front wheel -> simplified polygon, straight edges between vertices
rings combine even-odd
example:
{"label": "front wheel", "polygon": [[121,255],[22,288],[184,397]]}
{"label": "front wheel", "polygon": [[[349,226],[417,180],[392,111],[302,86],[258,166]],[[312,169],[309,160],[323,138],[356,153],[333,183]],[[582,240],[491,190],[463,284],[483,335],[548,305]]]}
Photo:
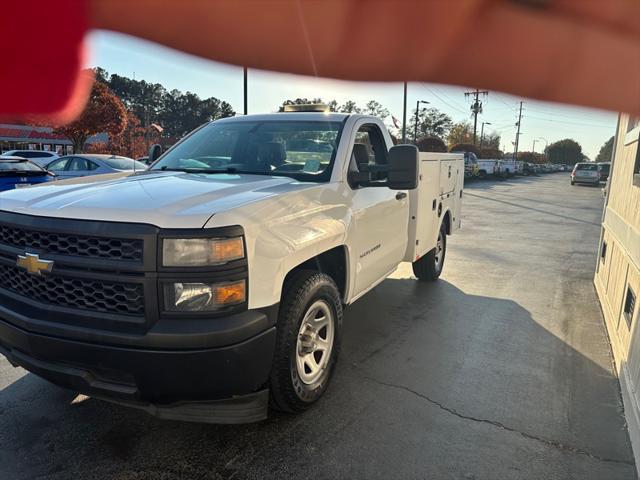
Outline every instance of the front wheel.
{"label": "front wheel", "polygon": [[275,409],[291,413],[304,411],[319,399],[326,390],[338,357],[342,323],[342,304],[338,289],[332,278],[325,274],[308,270],[295,273],[285,286],[277,327],[276,345],[270,381],[271,404]]}
{"label": "front wheel", "polygon": [[430,251],[420,259],[412,263],[413,271],[417,278],[422,281],[436,281],[440,276],[443,269],[446,252],[446,231],[445,226],[443,223],[440,228],[435,248]]}

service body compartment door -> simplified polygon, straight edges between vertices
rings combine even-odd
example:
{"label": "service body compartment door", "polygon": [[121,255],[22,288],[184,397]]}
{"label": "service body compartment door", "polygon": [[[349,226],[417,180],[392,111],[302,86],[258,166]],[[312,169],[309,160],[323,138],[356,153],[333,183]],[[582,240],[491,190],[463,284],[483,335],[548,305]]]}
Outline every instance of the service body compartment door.
{"label": "service body compartment door", "polygon": [[442,160],[440,163],[440,194],[444,196],[453,192],[456,188],[458,181],[457,160]]}
{"label": "service body compartment door", "polygon": [[459,193],[464,175],[464,161],[463,154],[420,152],[419,178],[418,187],[410,192],[409,240],[404,260],[413,262],[434,248],[444,212],[449,204],[458,204],[456,218],[459,211]]}

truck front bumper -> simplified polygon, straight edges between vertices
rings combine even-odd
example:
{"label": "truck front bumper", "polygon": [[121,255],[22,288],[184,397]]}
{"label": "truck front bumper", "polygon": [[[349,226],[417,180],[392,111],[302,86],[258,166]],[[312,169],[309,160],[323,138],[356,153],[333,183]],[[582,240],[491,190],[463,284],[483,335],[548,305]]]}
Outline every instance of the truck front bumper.
{"label": "truck front bumper", "polygon": [[256,334],[230,345],[207,348],[146,348],[79,341],[30,331],[0,318],[0,353],[4,354],[13,365],[20,366],[53,383],[87,395],[143,409],[161,418],[217,423],[245,423],[266,419],[268,402],[267,384],[275,345],[275,319],[255,320],[257,315],[268,316],[265,312],[249,310],[235,315],[232,324],[255,323],[272,325]]}

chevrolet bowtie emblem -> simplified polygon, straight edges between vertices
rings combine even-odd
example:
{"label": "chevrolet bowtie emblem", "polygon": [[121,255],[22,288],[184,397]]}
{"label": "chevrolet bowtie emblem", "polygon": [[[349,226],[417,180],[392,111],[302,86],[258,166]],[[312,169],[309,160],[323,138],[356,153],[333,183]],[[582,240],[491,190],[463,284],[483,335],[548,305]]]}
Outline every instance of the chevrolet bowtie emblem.
{"label": "chevrolet bowtie emblem", "polygon": [[26,255],[18,255],[16,263],[18,267],[25,269],[28,273],[40,276],[43,271],[50,272],[52,271],[54,261],[41,260],[37,254],[24,253]]}

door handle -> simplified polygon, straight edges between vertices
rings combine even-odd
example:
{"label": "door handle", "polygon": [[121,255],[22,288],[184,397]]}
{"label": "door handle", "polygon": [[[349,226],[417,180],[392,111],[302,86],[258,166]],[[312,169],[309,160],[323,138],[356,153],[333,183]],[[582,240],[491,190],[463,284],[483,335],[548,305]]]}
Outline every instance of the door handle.
{"label": "door handle", "polygon": [[407,194],[404,192],[400,192],[396,194],[395,198],[398,200],[399,200],[403,199],[407,197]]}

